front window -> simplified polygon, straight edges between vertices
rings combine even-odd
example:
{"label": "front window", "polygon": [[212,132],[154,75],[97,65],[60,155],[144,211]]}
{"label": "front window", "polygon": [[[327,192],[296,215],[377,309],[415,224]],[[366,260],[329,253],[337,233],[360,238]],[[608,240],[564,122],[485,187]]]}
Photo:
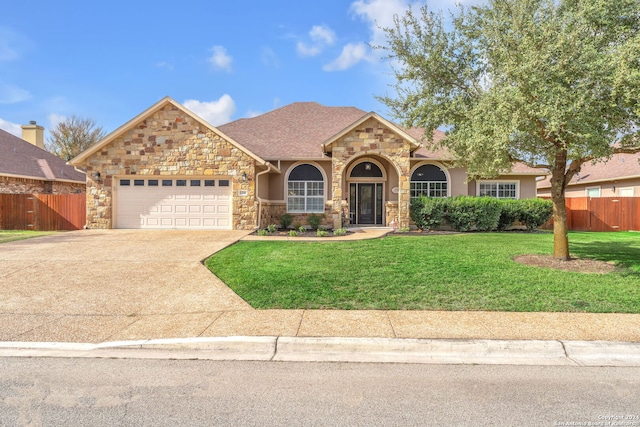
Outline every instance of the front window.
{"label": "front window", "polygon": [[427,164],[419,167],[414,171],[411,177],[410,188],[410,194],[411,198],[417,198],[421,196],[432,197],[447,197],[448,193],[448,186],[447,177],[444,171],[436,165]]}
{"label": "front window", "polygon": [[484,196],[498,198],[513,199],[517,198],[517,182],[480,182],[478,196]]}
{"label": "front window", "polygon": [[319,213],[324,212],[324,180],[322,174],[318,168],[309,164],[302,164],[297,166],[290,172],[287,183],[287,212],[298,213]]}
{"label": "front window", "polygon": [[587,187],[586,189],[586,193],[587,197],[600,197],[601,195],[601,188],[599,187]]}

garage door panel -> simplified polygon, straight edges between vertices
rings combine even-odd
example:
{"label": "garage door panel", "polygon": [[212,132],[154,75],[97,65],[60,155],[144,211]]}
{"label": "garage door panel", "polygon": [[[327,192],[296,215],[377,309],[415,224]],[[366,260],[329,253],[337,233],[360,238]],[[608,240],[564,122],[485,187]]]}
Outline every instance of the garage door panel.
{"label": "garage door panel", "polygon": [[134,185],[134,179],[129,180],[130,186],[119,185],[122,180],[117,181],[116,198],[116,227],[121,228],[184,228],[231,229],[231,188],[217,185],[213,186],[178,186],[176,178],[162,181],[169,181],[172,185],[148,186],[148,178],[135,177],[137,182],[143,181],[143,185]]}

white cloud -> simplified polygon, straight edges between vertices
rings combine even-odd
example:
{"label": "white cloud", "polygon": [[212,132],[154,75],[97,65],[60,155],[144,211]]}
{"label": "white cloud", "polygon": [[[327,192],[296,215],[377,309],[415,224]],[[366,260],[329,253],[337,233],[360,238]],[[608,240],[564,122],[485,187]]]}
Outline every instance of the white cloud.
{"label": "white cloud", "polygon": [[22,137],[22,132],[21,125],[1,119],[0,120],[0,129],[4,130],[18,137]]}
{"label": "white cloud", "polygon": [[53,129],[57,127],[59,123],[65,122],[64,121],[68,118],[64,115],[62,115],[55,113],[50,113],[47,117],[49,121],[49,129]]}
{"label": "white cloud", "polygon": [[211,51],[213,52],[210,58],[209,57],[209,61],[213,66],[216,69],[224,70],[230,72],[231,70],[232,57],[227,54],[227,50],[222,46],[217,45],[212,47]]}
{"label": "white cloud", "polygon": [[0,81],[0,104],[12,104],[21,102],[31,98],[30,92],[15,85],[11,84],[4,83],[3,81]]}
{"label": "white cloud", "polygon": [[410,3],[405,0],[357,0],[351,4],[351,10],[359,17],[368,23],[371,36],[370,44],[378,45],[384,42],[385,38],[383,28],[391,27],[393,24],[394,15],[402,16],[409,7]]}
{"label": "white cloud", "polygon": [[326,26],[320,25],[314,25],[309,33],[312,41],[316,42],[320,42],[324,43],[328,45],[332,45],[335,41],[336,37],[335,32],[330,28]]}
{"label": "white cloud", "polygon": [[235,103],[229,94],[224,94],[216,101],[211,101],[187,100],[183,102],[184,106],[208,122],[215,126],[223,124],[231,121],[231,116],[235,113],[236,109]]}
{"label": "white cloud", "polygon": [[300,41],[296,44],[296,49],[299,55],[304,56],[318,56],[326,46],[334,45],[336,38],[335,32],[327,26],[321,25],[314,25],[308,33],[311,43],[307,43]]}
{"label": "white cloud", "polygon": [[363,43],[349,43],[343,47],[343,49],[339,57],[332,62],[323,66],[323,71],[341,71],[350,68],[359,62],[363,60],[371,62],[375,59],[370,55],[368,47]]}

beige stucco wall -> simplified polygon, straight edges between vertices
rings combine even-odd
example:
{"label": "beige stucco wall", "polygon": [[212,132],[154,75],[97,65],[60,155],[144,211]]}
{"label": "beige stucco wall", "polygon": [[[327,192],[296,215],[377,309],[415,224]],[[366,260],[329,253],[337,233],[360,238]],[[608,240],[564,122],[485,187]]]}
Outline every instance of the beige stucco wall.
{"label": "beige stucco wall", "polygon": [[[621,197],[621,189],[632,189],[632,197],[640,197],[640,178],[636,178],[632,179],[626,179],[613,181],[586,183],[570,185],[566,190],[565,197],[587,197],[586,189],[594,187],[600,188],[600,197]],[[551,195],[550,188],[544,188],[542,189],[538,189],[537,194],[541,197],[550,197]]]}
{"label": "beige stucco wall", "polygon": [[[113,228],[113,187],[117,176],[210,176],[216,178],[230,179],[232,183],[232,229],[251,229],[257,224],[257,207],[254,199],[256,162],[253,158],[193,118],[170,103],[146,119],[142,120],[87,159],[87,224],[89,228]],[[247,196],[238,196],[240,190],[246,191]],[[249,178],[245,181],[241,179],[243,172]],[[95,178],[95,172],[100,172],[100,179]]]}

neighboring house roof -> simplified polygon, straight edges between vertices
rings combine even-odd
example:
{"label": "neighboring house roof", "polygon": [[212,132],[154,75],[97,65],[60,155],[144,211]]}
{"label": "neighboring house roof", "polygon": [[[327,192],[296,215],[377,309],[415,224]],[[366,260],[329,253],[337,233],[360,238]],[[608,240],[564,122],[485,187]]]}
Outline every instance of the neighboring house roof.
{"label": "neighboring house roof", "polygon": [[[574,185],[609,181],[625,179],[640,178],[640,153],[630,154],[620,153],[613,155],[611,159],[593,164],[589,163],[583,164],[579,173],[574,176],[569,183],[569,185]],[[550,177],[545,178],[537,183],[538,188],[544,188],[551,187]]]}
{"label": "neighboring house roof", "polygon": [[71,166],[67,165],[64,160],[30,143],[3,130],[0,130],[0,175],[31,179],[50,181],[58,181],[85,182],[85,174],[77,171]]}
{"label": "neighboring house roof", "polygon": [[217,128],[212,125],[171,98],[165,97],[108,135],[103,139],[87,149],[74,158],[69,161],[70,164],[80,165],[89,157],[135,126],[141,121],[151,116],[169,104],[177,108],[197,121],[203,126],[221,137],[251,157],[262,165],[267,165],[267,162],[247,148],[246,144],[240,144]]}

